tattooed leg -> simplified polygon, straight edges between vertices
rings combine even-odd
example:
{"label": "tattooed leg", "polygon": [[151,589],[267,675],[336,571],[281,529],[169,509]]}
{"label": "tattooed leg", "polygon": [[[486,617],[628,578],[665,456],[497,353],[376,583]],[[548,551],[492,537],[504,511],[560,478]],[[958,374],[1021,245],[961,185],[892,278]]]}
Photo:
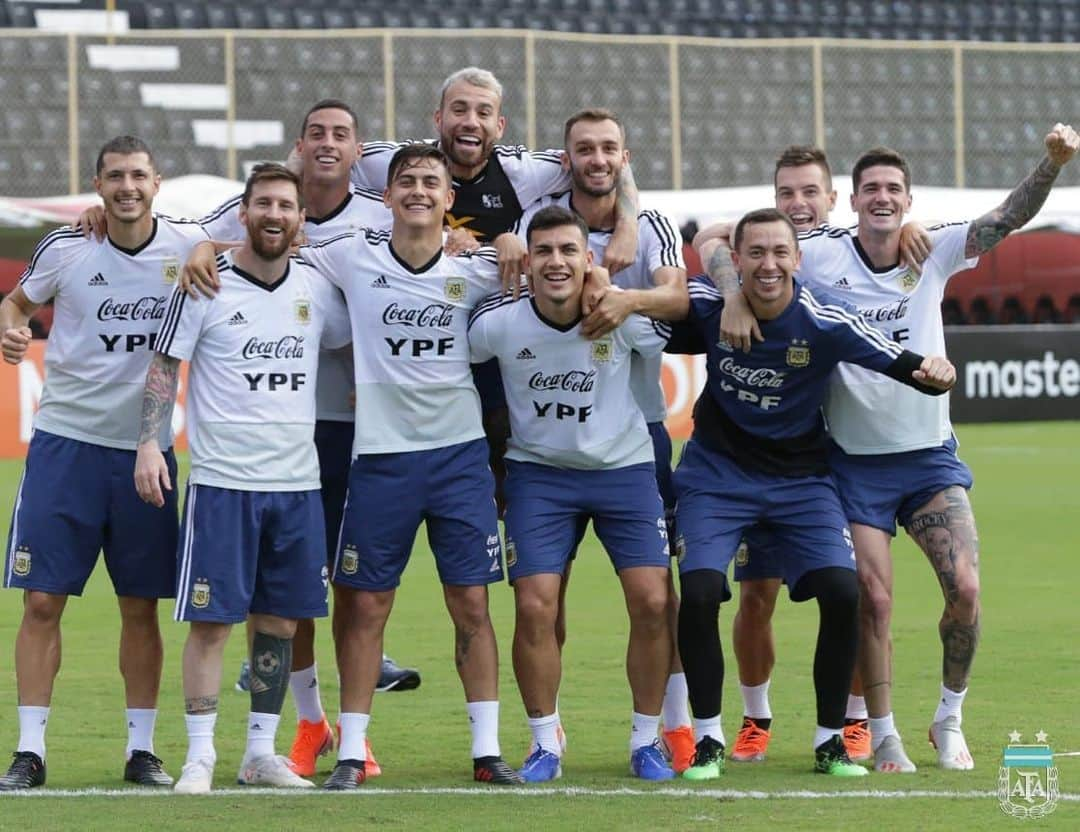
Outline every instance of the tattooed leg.
{"label": "tattooed leg", "polygon": [[186,713],[193,715],[216,712],[222,669],[222,658],[231,625],[207,622],[192,622],[183,653],[182,663],[183,685]]}
{"label": "tattooed leg", "polygon": [[851,530],[855,551],[860,590],[859,621],[858,669],[861,676],[869,715],[873,718],[883,718],[891,712],[891,680],[892,676],[890,627],[893,596],[893,572],[891,554],[891,536],[883,530],[860,524],[851,524]]}
{"label": "tattooed leg", "polygon": [[255,713],[280,714],[288,687],[292,653],[292,639],[295,634],[296,621],[267,615],[252,615],[251,619],[255,627],[250,656],[251,680],[250,690],[251,710]]}
{"label": "tattooed leg", "polygon": [[467,702],[494,701],[498,699],[498,663],[497,646],[491,621],[488,612],[488,594],[486,586],[444,586],[444,598],[455,628],[455,663],[464,687]]}
{"label": "tattooed leg", "polygon": [[959,692],[967,687],[974,655],[980,635],[979,608],[978,541],[975,523],[967,492],[959,486],[953,486],[939,493],[915,513],[907,527],[908,532],[924,552],[935,571],[942,589],[945,605],[939,627],[943,648],[943,682],[946,688]]}

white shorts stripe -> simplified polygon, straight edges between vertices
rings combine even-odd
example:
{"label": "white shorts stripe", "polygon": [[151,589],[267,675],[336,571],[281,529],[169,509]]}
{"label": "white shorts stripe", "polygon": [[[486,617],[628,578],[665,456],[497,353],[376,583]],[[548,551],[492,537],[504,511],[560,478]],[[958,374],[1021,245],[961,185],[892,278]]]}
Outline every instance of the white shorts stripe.
{"label": "white shorts stripe", "polygon": [[174,621],[184,621],[183,613],[187,602],[192,555],[192,548],[194,532],[194,518],[196,502],[197,485],[189,483],[187,491],[185,510],[185,525],[183,533],[184,542],[176,588],[176,599],[174,611]]}
{"label": "white shorts stripe", "polygon": [[19,510],[22,498],[22,492],[25,480],[25,467],[19,483],[10,526],[10,539],[6,557],[3,587],[10,587],[14,560],[14,553],[19,532],[18,525]]}

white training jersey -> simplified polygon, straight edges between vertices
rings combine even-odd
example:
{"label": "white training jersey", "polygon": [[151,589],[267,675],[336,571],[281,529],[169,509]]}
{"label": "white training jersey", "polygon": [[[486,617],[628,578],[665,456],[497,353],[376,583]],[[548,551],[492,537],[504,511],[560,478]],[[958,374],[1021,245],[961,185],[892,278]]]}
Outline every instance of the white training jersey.
{"label": "white training jersey", "polygon": [[[638,248],[634,263],[610,277],[613,283],[624,289],[648,290],[655,287],[654,274],[660,267],[671,267],[685,270],[680,234],[674,221],[664,213],[653,210],[639,212]],[[631,357],[630,385],[635,398],[648,423],[663,422],[666,417],[666,400],[660,381],[662,361],[662,354],[646,355],[636,352]],[[543,197],[527,208],[514,230],[524,244],[529,223],[539,210],[552,204],[573,210],[570,190],[562,193]],[[610,229],[590,229],[588,244],[596,263],[601,263],[614,231]]]}
{"label": "white training jersey", "polygon": [[482,437],[481,412],[469,365],[467,323],[470,310],[500,286],[494,249],[482,248],[462,256],[448,257],[440,249],[427,264],[415,270],[397,256],[390,243],[390,232],[363,231],[302,248],[299,255],[334,282],[345,295],[352,327],[355,376],[356,419],[353,455],[413,451],[444,447]]}
{"label": "white training jersey", "polygon": [[[947,281],[953,274],[975,266],[977,259],[964,256],[969,223],[957,223],[931,228],[932,250],[919,275],[902,265],[876,271],[859,245],[853,231],[825,226],[800,236],[802,259],[798,277],[813,287],[823,288],[832,296],[853,306],[867,323],[907,349],[926,356],[946,355],[940,306]],[[939,446],[952,436],[948,395],[927,396],[888,377],[851,364],[840,363],[832,377],[823,409],[831,436],[846,452],[859,455],[896,453]]]}
{"label": "white training jersey", "polygon": [[[392,224],[392,214],[383,202],[382,192],[353,185],[346,199],[332,212],[322,217],[307,216],[304,229],[308,242],[319,243],[339,235],[364,228],[389,229]],[[353,413],[350,398],[353,388],[354,371],[351,350],[323,351],[320,357],[316,387],[318,420],[353,422]],[[242,194],[228,200],[200,220],[213,239],[221,241],[243,240],[247,234],[238,217]]]}
{"label": "white training jersey", "polygon": [[314,442],[315,402],[314,387],[320,346],[338,349],[349,342],[348,318],[339,292],[318,272],[296,258],[290,258],[284,275],[273,284],[264,284],[234,264],[232,252],[217,257],[221,288],[216,297],[193,299],[178,289],[171,296],[156,350],[174,358],[191,361],[188,377],[187,411],[192,483],[248,491],[300,491],[320,488],[319,469]]}
{"label": "white training jersey", "polygon": [[572,469],[607,469],[654,461],[654,453],[646,422],[630,388],[632,354],[660,357],[670,335],[670,327],[635,313],[605,337],[587,341],[580,333],[580,320],[563,327],[543,317],[531,296],[514,299],[496,294],[477,307],[470,318],[469,343],[473,362],[498,359],[509,411],[511,429],[506,458]]}
{"label": "white training jersey", "polygon": [[[141,405],[147,370],[170,292],[192,247],[209,238],[197,223],[155,215],[152,236],[137,250],[123,249],[107,238],[99,242],[65,226],[43,237],[19,282],[29,300],[39,305],[55,297],[54,316],[45,354],[46,377],[34,428],[69,438],[112,448],[134,450],[138,444],[141,422]],[[158,443],[163,450],[172,446],[171,411],[163,421]]]}

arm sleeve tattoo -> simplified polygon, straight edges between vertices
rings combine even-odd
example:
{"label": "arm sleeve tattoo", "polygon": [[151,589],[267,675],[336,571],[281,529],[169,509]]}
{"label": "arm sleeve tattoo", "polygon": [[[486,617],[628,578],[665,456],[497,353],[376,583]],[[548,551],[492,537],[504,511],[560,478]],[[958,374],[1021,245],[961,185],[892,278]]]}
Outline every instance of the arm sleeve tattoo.
{"label": "arm sleeve tattoo", "polygon": [[1002,204],[972,222],[969,228],[965,251],[966,257],[973,257],[990,250],[1012,231],[1021,228],[1038,213],[1045,201],[1061,168],[1046,155],[1032,172],[1007,197]]}
{"label": "arm sleeve tattoo", "polygon": [[731,258],[730,249],[725,245],[717,245],[706,266],[706,270],[714,285],[725,295],[739,291],[740,284],[738,276]]}
{"label": "arm sleeve tattoo", "polygon": [[155,353],[147,374],[143,399],[141,427],[139,441],[140,445],[157,438],[163,420],[169,412],[177,393],[180,360],[160,353]]}

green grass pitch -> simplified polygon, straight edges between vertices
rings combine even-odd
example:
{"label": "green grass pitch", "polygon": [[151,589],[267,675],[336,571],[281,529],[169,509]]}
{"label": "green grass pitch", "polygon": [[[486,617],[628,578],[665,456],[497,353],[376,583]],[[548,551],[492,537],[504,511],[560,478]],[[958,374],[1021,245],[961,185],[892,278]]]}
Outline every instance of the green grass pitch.
{"label": "green grass pitch", "polygon": [[[623,666],[627,625],[622,600],[605,554],[590,535],[578,559],[569,596],[569,633],[560,708],[569,739],[563,779],[547,787],[497,792],[471,784],[468,725],[452,660],[453,640],[428,550],[419,542],[389,625],[386,649],[401,662],[421,668],[424,684],[415,692],[378,695],[370,734],[385,774],[357,794],[239,795],[233,792],[203,799],[120,792],[124,742],[123,696],[116,658],[118,616],[104,570],[98,568],[84,597],[71,600],[64,620],[63,666],[57,682],[48,735],[49,788],[73,795],[0,797],[0,829],[211,829],[404,828],[429,830],[758,828],[821,829],[1023,829],[1026,822],[1004,816],[993,793],[1008,732],[1018,729],[1027,741],[1044,729],[1055,752],[1080,752],[1080,671],[1075,594],[1080,572],[1075,521],[1080,517],[1080,422],[966,426],[959,431],[962,455],[976,475],[973,499],[980,532],[983,594],[983,635],[963,721],[977,768],[971,772],[940,772],[925,738],[940,680],[939,587],[918,550],[901,536],[895,548],[897,599],[894,617],[896,717],[919,772],[911,776],[874,775],[857,783],[835,781],[810,773],[813,706],[810,675],[816,616],[814,605],[780,602],[775,619],[778,661],[773,680],[774,738],[766,764],[729,767],[723,778],[700,789],[689,783],[643,784],[627,774],[627,744],[630,704]],[[185,752],[179,660],[185,629],[171,621],[171,603],[161,607],[166,653],[156,748],[177,775]],[[508,659],[514,605],[507,585],[492,587],[491,605],[502,658],[502,747],[507,760],[518,764],[529,740]],[[229,644],[217,737],[217,788],[235,788],[233,777],[243,749],[247,697],[231,689],[244,641],[238,634]],[[13,643],[21,612],[20,594],[9,590],[0,595],[0,749],[13,749],[17,736]],[[1080,829],[1080,756],[1058,756],[1062,798],[1055,813],[1028,828]],[[328,626],[322,626],[318,645],[325,705],[336,714],[337,685]],[[0,528],[5,536],[22,463],[0,462]],[[729,637],[724,729],[732,740],[742,716]],[[277,745],[285,752],[291,739],[292,705],[288,703]],[[722,632],[729,634],[733,607],[721,609]],[[74,795],[95,788],[107,794]]]}

